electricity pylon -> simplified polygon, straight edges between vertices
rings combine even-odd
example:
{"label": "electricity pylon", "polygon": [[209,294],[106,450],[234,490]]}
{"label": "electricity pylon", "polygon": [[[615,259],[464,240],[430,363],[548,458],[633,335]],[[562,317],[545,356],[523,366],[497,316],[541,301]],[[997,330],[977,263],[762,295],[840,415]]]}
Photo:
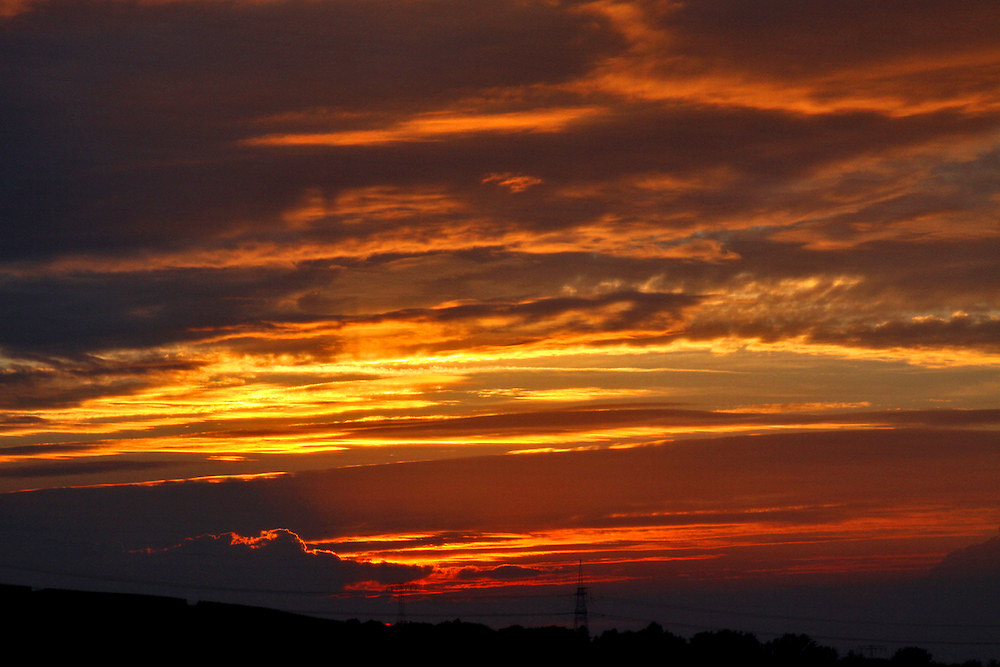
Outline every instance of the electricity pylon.
{"label": "electricity pylon", "polygon": [[405,611],[405,597],[406,593],[414,592],[417,588],[411,584],[396,583],[388,585],[385,589],[396,597],[398,604],[398,610],[397,625],[401,625],[407,623]]}
{"label": "electricity pylon", "polygon": [[583,579],[582,560],[579,561],[579,572],[578,585],[575,596],[576,598],[574,620],[574,630],[585,634],[589,634],[587,605],[588,587],[584,586]]}

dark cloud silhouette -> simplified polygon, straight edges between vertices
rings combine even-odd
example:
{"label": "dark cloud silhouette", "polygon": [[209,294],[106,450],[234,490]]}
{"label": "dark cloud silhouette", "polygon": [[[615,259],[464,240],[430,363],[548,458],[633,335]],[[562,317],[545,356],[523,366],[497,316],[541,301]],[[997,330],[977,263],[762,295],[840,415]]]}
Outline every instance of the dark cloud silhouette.
{"label": "dark cloud silhouette", "polygon": [[[148,355],[146,360],[115,361],[83,354],[74,359],[55,358],[45,356],[23,359],[20,364],[13,364],[0,372],[0,407],[11,410],[19,410],[76,405],[86,400],[102,396],[132,394],[173,374],[192,370],[201,365],[196,361]],[[51,342],[58,340],[59,346],[82,342],[72,340],[74,330],[60,327],[52,332]],[[21,416],[4,422],[11,425],[31,423],[33,417]]]}
{"label": "dark cloud silhouette", "polygon": [[1000,410],[915,410],[875,412],[859,411],[835,414],[794,411],[780,412],[745,410],[737,412],[709,411],[651,405],[614,404],[568,408],[546,411],[526,411],[466,417],[375,420],[340,426],[353,435],[364,435],[375,438],[404,438],[436,434],[490,436],[508,436],[547,433],[564,433],[567,437],[591,429],[645,426],[673,427],[699,425],[707,427],[728,425],[759,426],[793,425],[800,427],[818,423],[875,424],[940,427],[983,426],[1000,422]]}
{"label": "dark cloud silhouette", "polygon": [[946,319],[938,318],[928,318],[903,322],[891,321],[875,326],[857,326],[838,333],[835,329],[815,335],[815,339],[821,342],[841,342],[862,347],[932,347],[954,346],[966,348],[982,348],[994,350],[1000,345],[1000,318],[992,317],[975,318],[963,314]]}
{"label": "dark cloud silhouette", "polygon": [[[587,78],[618,57],[631,58],[628,31],[605,13],[571,4],[453,3],[442,1],[414,3],[389,14],[354,2],[211,3],[43,2],[3,21],[0,40],[10,63],[4,85],[3,217],[8,235],[0,255],[15,268],[0,280],[0,346],[11,355],[60,355],[196,341],[221,329],[245,327],[249,335],[235,344],[247,353],[337,354],[337,340],[274,341],[259,333],[275,323],[344,318],[362,308],[363,314],[445,320],[490,313],[530,319],[571,306],[559,290],[580,277],[580,259],[609,252],[605,265],[590,259],[585,281],[660,279],[672,297],[633,292],[632,307],[603,328],[623,331],[646,320],[655,298],[695,299],[732,289],[748,278],[854,274],[863,284],[841,292],[840,309],[819,318],[800,309],[799,322],[779,312],[735,322],[709,313],[689,333],[696,340],[726,334],[776,340],[799,336],[853,346],[990,347],[994,334],[989,318],[942,326],[901,324],[909,317],[992,297],[995,265],[980,239],[948,241],[952,260],[915,264],[915,257],[940,251],[904,229],[916,219],[990,216],[997,152],[988,146],[951,156],[920,154],[927,146],[985,138],[997,122],[991,107],[921,108],[902,115],[854,106],[806,114],[794,105],[706,104],[700,99],[616,99]],[[675,64],[652,70],[659,77],[742,74],[791,81],[866,65],[892,67],[947,50],[990,62],[992,14],[984,3],[965,2],[946,18],[925,2],[900,8],[762,7],[745,3],[696,2],[663,10],[639,2],[637,19],[671,37],[644,56]],[[388,144],[297,147],[247,145],[244,140],[278,133],[378,131],[415,118],[487,117],[495,113],[593,107],[596,111],[557,131],[470,132]],[[436,257],[441,251],[452,270],[449,299],[466,303],[439,309],[429,288],[402,295],[388,286],[355,294],[337,276],[364,275],[402,259]],[[510,276],[512,265],[525,274],[516,305],[496,306],[497,293],[476,294],[476,278]],[[239,266],[251,246],[268,256],[307,247],[337,263],[309,262],[290,255],[284,269]],[[576,234],[561,252],[522,254],[505,236],[560,233]],[[857,317],[858,301],[880,292],[907,301],[895,318]],[[523,173],[538,184],[517,194],[484,186],[484,174]],[[723,261],[668,254],[692,232]],[[209,264],[229,252],[228,267],[148,270],[144,258]],[[51,271],[34,260],[87,256],[86,271]],[[310,195],[324,202],[304,226],[290,223],[288,215]],[[340,198],[364,189],[383,207],[354,210]],[[608,219],[589,254],[572,248],[590,226]],[[647,254],[614,262],[615,253],[634,251],[636,227],[649,236]],[[441,199],[428,208],[400,202],[427,187]],[[851,249],[803,250],[801,244],[853,244]],[[872,238],[902,225],[903,242]],[[129,260],[134,268],[108,272],[115,258]],[[478,276],[461,277],[463,261],[478,265]],[[753,223],[765,211],[784,222]],[[441,236],[440,246],[422,244],[431,235]],[[960,98],[969,91],[935,92]]]}
{"label": "dark cloud silhouette", "polygon": [[387,563],[372,563],[343,560],[332,552],[310,548],[293,532],[286,529],[263,530],[258,536],[243,536],[232,533],[217,535],[203,535],[186,539],[178,545],[159,550],[132,552],[126,557],[138,571],[147,571],[156,581],[195,588],[241,588],[253,591],[301,591],[320,594],[339,591],[347,584],[373,580],[382,584],[413,580],[429,573],[430,568]]}
{"label": "dark cloud silhouette", "polygon": [[515,581],[537,577],[545,573],[543,570],[513,565],[502,565],[492,568],[485,569],[471,568],[463,568],[457,575],[458,578],[464,580],[473,580],[482,579],[508,581]]}
{"label": "dark cloud silhouette", "polygon": [[942,561],[931,570],[929,577],[933,579],[981,580],[991,581],[995,585],[1000,585],[1000,537],[994,537],[984,542],[971,545],[948,554]]}
{"label": "dark cloud silhouette", "polygon": [[[82,353],[120,348],[141,348],[200,338],[213,330],[250,324],[259,325],[274,314],[275,302],[305,285],[313,286],[330,278],[330,273],[321,269],[304,271],[226,271],[198,270],[85,275],[7,281],[0,289],[0,306],[10,315],[0,326],[0,346],[14,354],[42,353],[77,356]],[[304,320],[304,313],[290,313],[283,316],[286,321]],[[108,362],[90,358],[83,365],[107,366]],[[164,359],[158,364],[169,370],[170,362]]]}
{"label": "dark cloud silhouette", "polygon": [[68,252],[114,252],[116,248],[182,247],[252,223],[268,229],[300,195],[302,169],[313,170],[316,163],[299,163],[288,177],[274,177],[292,167],[285,157],[249,162],[234,143],[254,132],[267,117],[325,107],[349,119],[357,113],[394,116],[421,107],[435,108],[492,87],[559,82],[584,71],[590,62],[618,41],[597,16],[569,13],[556,6],[539,4],[420,2],[386,13],[364,2],[197,3],[80,2],[35,3],[31,10],[4,22],[0,36],[10,69],[4,79],[4,144],[10,147],[4,160],[2,214],[9,228],[2,255],[7,260]]}
{"label": "dark cloud silhouette", "polygon": [[992,36],[999,22],[989,2],[978,0],[955,2],[947,16],[942,16],[939,5],[931,1],[915,0],[891,7],[877,6],[857,0],[842,3],[820,2],[804,6],[791,0],[782,0],[763,7],[748,0],[700,0],[665,10],[662,22],[678,38],[670,46],[693,59],[710,54],[714,57],[707,65],[753,72],[764,71],[783,78],[804,78],[844,68],[933,57],[944,51],[975,54],[984,50],[991,51],[997,46]]}
{"label": "dark cloud silhouette", "polygon": [[[160,469],[178,464],[173,462],[169,463],[162,461],[142,461],[98,458],[89,460],[76,460],[51,464],[33,464],[9,465],[0,470],[0,477],[9,478],[32,478],[70,476],[122,471],[146,471]],[[57,451],[62,453],[79,452],[83,448],[67,446],[57,448],[42,446],[28,448],[35,454]],[[23,448],[3,448],[0,452],[7,456],[13,455]]]}

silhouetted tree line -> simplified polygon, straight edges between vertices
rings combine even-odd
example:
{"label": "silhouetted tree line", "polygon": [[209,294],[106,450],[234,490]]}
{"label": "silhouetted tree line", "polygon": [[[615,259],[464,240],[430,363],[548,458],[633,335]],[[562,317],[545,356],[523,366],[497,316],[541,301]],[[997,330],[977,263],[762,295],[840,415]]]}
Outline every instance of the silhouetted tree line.
{"label": "silhouetted tree line", "polygon": [[[513,664],[572,661],[584,665],[628,664],[673,667],[711,667],[737,665],[747,667],[937,667],[928,651],[915,647],[900,648],[891,658],[868,658],[851,652],[841,657],[835,649],[820,645],[806,635],[787,634],[763,643],[752,634],[728,630],[697,633],[689,639],[674,634],[653,623],[639,631],[608,630],[595,637],[560,626],[526,628],[514,626],[496,630],[482,624],[462,622],[388,624],[371,621],[334,621],[263,608],[150,596],[55,590],[0,585],[0,599],[6,620],[0,626],[10,654],[15,646],[27,647],[32,658],[68,659],[88,655],[114,660],[215,658],[228,660],[381,660],[429,657],[437,664]],[[987,667],[976,661],[968,661],[961,667]],[[1000,666],[994,659],[988,667]]]}
{"label": "silhouetted tree line", "polygon": [[[591,641],[597,659],[608,659],[612,656],[619,656],[627,660],[644,660],[653,655],[657,663],[679,667],[699,667],[713,665],[737,665],[751,667],[942,667],[947,663],[935,662],[931,653],[923,648],[909,647],[900,648],[889,658],[866,657],[854,652],[841,656],[835,648],[821,645],[806,634],[786,634],[763,643],[754,634],[729,630],[696,633],[689,640],[674,634],[653,623],[639,631],[619,632],[615,630],[606,631]],[[961,664],[961,667],[999,667],[1000,663],[994,660],[985,666],[979,661],[971,660]]]}

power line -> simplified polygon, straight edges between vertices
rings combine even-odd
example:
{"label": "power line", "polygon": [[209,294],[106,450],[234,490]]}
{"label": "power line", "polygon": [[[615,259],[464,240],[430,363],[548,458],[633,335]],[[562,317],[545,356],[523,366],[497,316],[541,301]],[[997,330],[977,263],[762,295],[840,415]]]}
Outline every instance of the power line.
{"label": "power line", "polygon": [[41,569],[0,563],[0,568],[17,571],[59,576],[103,582],[151,586],[166,588],[223,592],[292,595],[330,595],[330,591],[285,589],[261,589],[188,583],[172,583],[139,579],[121,578]]}
{"label": "power line", "polygon": [[925,627],[979,629],[993,629],[1000,628],[998,624],[968,624],[934,623],[895,621],[883,621],[816,617],[785,615],[691,607],[651,601],[645,601],[609,596],[601,596],[596,599],[609,600],[631,604],[670,609],[687,612],[716,614],[780,620],[819,622],[867,625],[901,626],[906,627]]}
{"label": "power line", "polygon": [[[957,624],[890,621],[874,621],[770,614],[694,607],[608,596],[591,596],[583,583],[581,562],[576,597],[577,606],[573,613],[575,629],[581,619],[586,623],[590,615],[602,618],[644,623],[653,622],[648,618],[639,618],[599,612],[588,612],[586,605],[587,598],[694,613],[703,613],[780,620],[836,623],[879,626],[946,628],[951,629],[994,629],[1000,626],[995,624]],[[266,589],[183,583],[171,583],[139,579],[121,578],[76,573],[0,563],[0,568],[17,571],[123,584],[142,585],[173,589],[258,594],[330,596],[330,591],[292,589]],[[1000,642],[920,639],[899,639],[809,634],[814,639],[829,641],[874,642],[915,645],[984,646],[1000,646]],[[569,617],[569,611],[548,612],[489,612],[459,613],[463,618]],[[567,594],[498,595],[476,596],[469,603],[491,599],[522,599],[567,598]],[[326,616],[370,616],[370,611],[309,610],[302,613]],[[671,622],[669,626],[706,630],[723,630],[722,626]],[[405,616],[417,618],[449,618],[455,613],[409,613]],[[757,632],[762,635],[779,636],[784,633]],[[354,597],[340,592],[337,597]],[[583,602],[581,615],[581,590]],[[364,593],[356,597],[368,597]]]}

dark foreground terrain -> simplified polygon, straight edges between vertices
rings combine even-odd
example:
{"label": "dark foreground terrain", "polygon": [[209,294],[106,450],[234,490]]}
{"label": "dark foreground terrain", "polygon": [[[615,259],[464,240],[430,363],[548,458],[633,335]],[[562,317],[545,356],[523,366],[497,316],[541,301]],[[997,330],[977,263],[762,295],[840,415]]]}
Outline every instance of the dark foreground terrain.
{"label": "dark foreground terrain", "polygon": [[[839,655],[833,648],[821,646],[804,635],[787,635],[762,643],[754,635],[727,630],[698,633],[688,640],[652,624],[641,631],[607,631],[593,638],[560,626],[529,628],[514,626],[496,630],[480,624],[455,621],[436,624],[418,623],[391,625],[376,622],[326,620],[268,609],[209,602],[190,603],[176,598],[45,589],[0,585],[0,603],[5,611],[2,632],[9,650],[16,645],[27,646],[32,658],[78,658],[92,656],[114,661],[189,659],[193,657],[221,659],[359,661],[429,657],[437,664],[567,664],[657,664],[684,667],[731,665],[791,667],[795,666],[896,667],[938,665],[927,651],[914,647],[901,648],[890,658],[870,658],[855,654]],[[981,663],[970,660],[964,667],[979,667]],[[989,667],[1000,667],[994,660]]]}

